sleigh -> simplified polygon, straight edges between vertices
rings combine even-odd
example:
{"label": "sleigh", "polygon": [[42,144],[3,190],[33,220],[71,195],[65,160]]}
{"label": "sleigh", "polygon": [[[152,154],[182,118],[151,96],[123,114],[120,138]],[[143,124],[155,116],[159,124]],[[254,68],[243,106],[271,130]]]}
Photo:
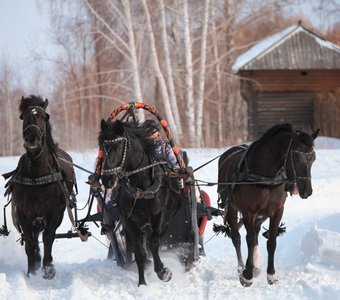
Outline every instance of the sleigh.
{"label": "sleigh", "polygon": [[[180,168],[185,170],[187,176],[183,183],[181,194],[181,206],[174,217],[171,220],[167,230],[162,240],[161,250],[166,251],[174,251],[179,256],[181,261],[187,268],[191,267],[194,261],[198,260],[201,255],[205,255],[204,246],[204,230],[206,225],[212,214],[217,215],[220,211],[210,206],[210,200],[208,194],[201,190],[196,186],[192,168],[188,164],[188,160],[187,153],[176,146],[173,139],[170,128],[167,123],[154,108],[146,104],[137,102],[123,105],[114,110],[110,115],[109,120],[114,120],[118,119],[122,121],[137,122],[137,115],[142,108],[148,116],[148,118],[153,118],[160,124],[165,138],[167,138],[173,150]],[[116,261],[117,265],[124,267],[132,262],[134,258],[134,250],[129,240],[125,227],[124,220],[121,215],[117,206],[115,212],[109,215],[104,213],[105,201],[105,196],[98,188],[91,188],[90,193],[90,203],[88,213],[86,217],[77,221],[79,228],[83,228],[87,222],[96,222],[101,223],[102,229],[102,233],[106,235],[109,241],[108,258]],[[97,205],[97,214],[91,214],[92,207]],[[68,237],[64,235],[59,234],[58,237]]]}

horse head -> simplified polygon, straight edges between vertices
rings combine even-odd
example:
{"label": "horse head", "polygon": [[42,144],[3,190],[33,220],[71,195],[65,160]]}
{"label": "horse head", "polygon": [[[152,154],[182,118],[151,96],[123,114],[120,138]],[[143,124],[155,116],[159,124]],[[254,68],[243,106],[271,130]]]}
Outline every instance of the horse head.
{"label": "horse head", "polygon": [[46,134],[47,130],[50,130],[49,119],[49,114],[46,113],[46,107],[48,106],[48,102],[47,98],[45,101],[40,97],[39,97],[32,95],[26,98],[22,97],[19,109],[21,113],[20,117],[23,121],[23,129],[24,147],[29,157],[33,158],[38,156],[42,151],[45,144]]}
{"label": "horse head", "polygon": [[155,146],[154,142],[150,137],[158,128],[156,122],[149,120],[142,123],[134,123],[124,122],[117,120],[113,122],[108,122],[102,119],[101,124],[101,131],[98,138],[99,146],[103,153],[103,159],[101,171],[102,184],[107,188],[111,188],[118,182],[119,178],[123,177],[125,172],[134,170],[150,163],[149,158],[155,153]]}
{"label": "horse head", "polygon": [[300,131],[296,131],[293,136],[291,144],[291,148],[288,155],[289,155],[287,162],[287,176],[294,184],[294,188],[301,198],[305,199],[309,197],[312,193],[311,172],[312,165],[316,158],[314,148],[314,141],[319,133],[319,129],[310,135],[304,132]]}
{"label": "horse head", "polygon": [[98,139],[100,148],[103,150],[103,162],[102,166],[101,175],[103,185],[107,188],[111,188],[117,181],[119,177],[123,170],[125,163],[127,154],[128,142],[128,138],[126,133],[122,122],[118,120],[114,122],[107,122],[103,119],[101,122],[101,131]]}

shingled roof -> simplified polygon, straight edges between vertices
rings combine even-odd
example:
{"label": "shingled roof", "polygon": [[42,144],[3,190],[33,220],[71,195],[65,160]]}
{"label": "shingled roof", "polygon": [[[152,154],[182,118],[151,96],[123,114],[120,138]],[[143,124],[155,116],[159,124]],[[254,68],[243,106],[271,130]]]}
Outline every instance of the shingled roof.
{"label": "shingled roof", "polygon": [[340,69],[340,47],[328,41],[308,30],[300,24],[291,26],[280,32],[261,41],[244,53],[239,56],[231,69],[236,73],[242,70],[288,70],[329,69]]}

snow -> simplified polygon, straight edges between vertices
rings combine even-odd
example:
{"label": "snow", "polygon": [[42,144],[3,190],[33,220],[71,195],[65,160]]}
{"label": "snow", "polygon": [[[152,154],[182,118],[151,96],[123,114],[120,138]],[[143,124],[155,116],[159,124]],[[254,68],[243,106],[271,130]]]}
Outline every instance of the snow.
{"label": "snow", "polygon": [[[125,270],[117,266],[114,261],[107,261],[107,238],[100,235],[100,229],[91,223],[90,228],[93,235],[87,242],[82,242],[78,239],[63,239],[55,241],[53,255],[57,273],[53,280],[43,280],[39,273],[36,277],[27,278],[25,274],[27,269],[24,248],[17,241],[20,237],[10,220],[10,208],[7,212],[8,225],[11,232],[7,238],[0,237],[0,299],[7,299],[231,299],[340,299],[340,287],[338,283],[340,276],[340,207],[339,203],[340,185],[340,140],[321,138],[317,139],[316,160],[312,168],[313,186],[313,195],[304,200],[296,196],[289,196],[286,202],[283,220],[287,228],[286,234],[278,238],[275,258],[276,274],[279,279],[278,283],[271,286],[267,284],[266,275],[267,256],[266,249],[266,239],[259,237],[262,271],[260,275],[249,288],[242,287],[238,280],[236,254],[230,240],[220,235],[214,235],[212,228],[213,223],[222,223],[222,218],[215,218],[208,223],[205,235],[205,249],[207,256],[201,258],[190,271],[185,271],[174,254],[166,252],[161,254],[163,261],[173,272],[172,280],[166,283],[159,280],[150,266],[146,271],[147,286],[137,287],[138,276],[135,264]],[[222,153],[225,149],[205,149],[187,149],[191,165],[194,169]],[[97,151],[93,150],[81,153],[70,152],[75,163],[92,171]],[[78,202],[80,208],[86,204],[89,188],[85,182],[89,174],[77,169],[77,177],[79,189]],[[196,179],[217,182],[217,159],[195,173]],[[1,174],[14,169],[19,157],[1,157],[0,162]],[[203,187],[211,197],[212,205],[216,207],[217,196],[216,187]],[[63,223],[57,232],[65,232],[71,228],[71,224],[66,214]],[[245,232],[241,229],[243,254],[246,255]],[[4,182],[2,177],[0,183],[2,195]],[[86,209],[79,212],[79,216],[84,216]],[[3,225],[3,214],[0,215],[0,225]],[[2,196],[2,203],[4,206],[7,200]],[[267,221],[263,226],[268,227]]]}

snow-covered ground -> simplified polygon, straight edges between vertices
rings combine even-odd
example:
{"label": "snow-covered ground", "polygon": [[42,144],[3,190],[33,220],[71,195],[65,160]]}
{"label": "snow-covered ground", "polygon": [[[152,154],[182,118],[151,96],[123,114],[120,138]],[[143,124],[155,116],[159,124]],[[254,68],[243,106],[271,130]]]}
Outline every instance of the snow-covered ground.
{"label": "snow-covered ground", "polygon": [[[275,258],[276,271],[280,282],[269,287],[266,280],[266,268],[267,262],[266,241],[261,235],[260,242],[262,261],[262,273],[249,288],[242,287],[238,280],[236,255],[230,240],[220,235],[215,236],[212,230],[213,223],[223,223],[221,218],[214,219],[208,223],[205,235],[205,249],[207,256],[201,258],[191,270],[186,272],[174,255],[170,253],[162,253],[163,262],[174,272],[171,281],[166,283],[159,280],[151,267],[146,271],[147,286],[137,287],[138,278],[137,269],[135,265],[126,270],[116,266],[114,262],[107,260],[107,238],[100,235],[100,229],[91,224],[90,229],[93,236],[86,242],[82,242],[78,239],[61,239],[55,241],[53,253],[57,274],[53,280],[44,280],[40,275],[30,278],[26,277],[26,256],[23,248],[17,241],[20,237],[11,222],[9,208],[7,214],[8,223],[11,233],[7,238],[0,237],[0,299],[165,299],[323,299],[340,299],[340,211],[340,140],[318,138],[316,154],[317,158],[312,168],[313,186],[313,196],[304,200],[296,196],[287,198],[283,220],[287,228],[286,234],[279,238]],[[187,149],[191,165],[195,168],[222,153],[225,149]],[[82,153],[71,153],[75,163],[92,171],[96,154],[95,150]],[[86,204],[89,188],[85,183],[88,174],[77,169],[77,177],[79,189],[78,202],[79,209]],[[217,160],[195,173],[196,179],[217,182]],[[15,168],[19,157],[1,157],[0,162],[0,174],[4,173]],[[216,187],[204,187],[210,196],[213,206],[217,206]],[[65,232],[72,227],[66,214],[64,221],[58,232]],[[4,181],[1,176],[0,183],[1,206],[6,205],[6,200],[3,196]],[[246,251],[244,233],[242,229],[244,258]],[[80,217],[85,215],[86,209],[79,212]],[[0,225],[3,225],[3,215],[0,213]]]}

